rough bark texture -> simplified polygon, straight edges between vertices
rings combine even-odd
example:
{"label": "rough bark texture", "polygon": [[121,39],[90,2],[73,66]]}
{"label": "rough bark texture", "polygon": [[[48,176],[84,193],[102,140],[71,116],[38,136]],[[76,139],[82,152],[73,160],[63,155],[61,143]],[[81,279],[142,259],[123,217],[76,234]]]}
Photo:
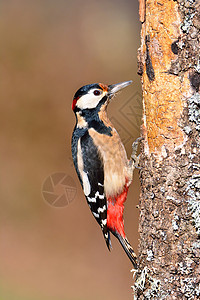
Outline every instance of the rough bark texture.
{"label": "rough bark texture", "polygon": [[140,180],[141,178],[140,219],[139,270],[136,274],[134,289],[134,299],[200,299],[200,96],[199,92],[200,80],[200,54],[199,50],[200,28],[200,1],[147,0],[141,1],[140,12],[140,18],[142,23],[141,42],[138,58],[138,72],[141,76],[142,80],[144,110],[143,115],[143,133],[144,141],[142,147]]}

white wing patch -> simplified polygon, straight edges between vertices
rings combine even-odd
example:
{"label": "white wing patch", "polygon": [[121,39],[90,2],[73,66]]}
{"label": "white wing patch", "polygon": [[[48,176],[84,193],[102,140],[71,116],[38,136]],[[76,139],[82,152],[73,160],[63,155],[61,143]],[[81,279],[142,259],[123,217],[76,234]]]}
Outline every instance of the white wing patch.
{"label": "white wing patch", "polygon": [[83,185],[84,194],[87,196],[90,194],[91,190],[91,188],[88,176],[86,175],[88,174],[83,171],[82,173],[82,177]]}
{"label": "white wing patch", "polygon": [[89,202],[93,202],[96,203],[97,197],[100,199],[104,199],[105,195],[104,197],[104,193],[103,195],[99,194],[99,191],[96,192],[94,197],[87,197],[87,198]]}
{"label": "white wing patch", "polygon": [[77,158],[78,168],[80,173],[81,179],[82,177],[83,189],[84,193],[87,197],[89,195],[91,191],[91,187],[88,176],[86,172],[84,172],[84,166],[83,162],[81,146],[80,141],[80,137],[78,141],[77,154]]}
{"label": "white wing patch", "polygon": [[105,196],[103,195],[105,194],[101,195],[100,196],[99,192],[98,190],[95,194],[95,198],[99,197],[99,199],[104,199]]}
{"label": "white wing patch", "polygon": [[106,233],[105,236],[106,239],[108,239],[108,233]]}
{"label": "white wing patch", "polygon": [[104,227],[107,223],[107,219],[103,219],[105,220],[101,220],[101,223]]}
{"label": "white wing patch", "polygon": [[102,211],[103,213],[106,209],[106,205],[105,205],[101,208],[99,207],[97,211],[98,211],[99,215]]}
{"label": "white wing patch", "polygon": [[91,213],[95,216],[93,217],[99,218],[99,214],[98,214],[94,212]]}
{"label": "white wing patch", "polygon": [[96,198],[92,197],[87,197],[87,200],[90,202],[96,203]]}

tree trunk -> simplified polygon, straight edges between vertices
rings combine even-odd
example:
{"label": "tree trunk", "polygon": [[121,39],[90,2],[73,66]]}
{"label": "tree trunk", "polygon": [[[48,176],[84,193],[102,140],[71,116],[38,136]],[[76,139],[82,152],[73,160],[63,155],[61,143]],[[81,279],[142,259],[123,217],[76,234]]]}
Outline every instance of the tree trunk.
{"label": "tree trunk", "polygon": [[141,46],[139,50],[139,68],[138,72],[141,76],[143,92],[143,121],[142,132],[144,139],[142,146],[140,179],[141,183],[140,208],[140,219],[139,230],[140,234],[139,253],[139,269],[135,276],[134,293],[134,299],[200,299],[200,96],[199,92],[200,80],[200,53],[199,49],[200,29],[200,2],[193,0],[180,0],[176,1],[170,0],[140,0],[140,18],[142,23],[141,40]]}

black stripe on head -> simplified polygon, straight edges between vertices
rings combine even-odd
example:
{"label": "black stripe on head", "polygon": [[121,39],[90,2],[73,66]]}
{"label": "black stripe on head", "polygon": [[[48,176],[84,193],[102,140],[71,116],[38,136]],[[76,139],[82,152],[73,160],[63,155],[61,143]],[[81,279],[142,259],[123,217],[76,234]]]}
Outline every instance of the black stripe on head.
{"label": "black stripe on head", "polygon": [[86,94],[87,94],[90,89],[96,89],[94,88],[98,89],[102,89],[103,90],[101,86],[97,83],[93,84],[86,85],[82,87],[75,93],[74,98],[75,99],[77,99]]}

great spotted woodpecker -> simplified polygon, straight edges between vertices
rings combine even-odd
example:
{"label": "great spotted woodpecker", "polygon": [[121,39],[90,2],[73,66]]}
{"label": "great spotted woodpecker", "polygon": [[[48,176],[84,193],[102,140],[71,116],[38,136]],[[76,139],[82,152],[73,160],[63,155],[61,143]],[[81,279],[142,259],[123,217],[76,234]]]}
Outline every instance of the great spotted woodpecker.
{"label": "great spotted woodpecker", "polygon": [[107,107],[112,97],[120,90],[132,83],[132,80],[120,83],[111,85],[100,84],[102,83],[86,85],[82,87],[76,92],[73,100],[72,107],[76,117],[76,123],[72,137],[72,154],[74,165],[83,189],[88,204],[92,213],[102,230],[108,249],[111,249],[110,232],[118,239],[135,268],[137,267],[136,256],[125,234],[124,229],[123,212],[129,186],[132,180],[133,171],[137,163],[137,158],[136,154],[139,138],[133,145],[133,152],[130,160],[128,160],[125,149],[116,130],[110,121],[107,116]]}

